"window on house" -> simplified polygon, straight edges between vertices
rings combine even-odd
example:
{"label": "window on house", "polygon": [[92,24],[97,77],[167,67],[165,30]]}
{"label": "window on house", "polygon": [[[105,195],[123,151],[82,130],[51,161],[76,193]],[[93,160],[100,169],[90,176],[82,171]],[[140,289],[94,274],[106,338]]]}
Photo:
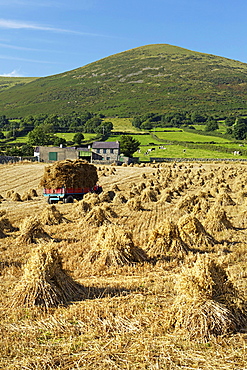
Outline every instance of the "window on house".
{"label": "window on house", "polygon": [[105,154],[107,152],[106,149],[103,149],[103,153]]}
{"label": "window on house", "polygon": [[110,157],[107,157],[106,160],[110,160]]}
{"label": "window on house", "polygon": [[100,153],[100,149],[95,150],[98,152],[96,153]]}
{"label": "window on house", "polygon": [[112,153],[113,155],[114,151],[113,149],[112,149],[110,149],[110,153]]}
{"label": "window on house", "polygon": [[49,152],[49,160],[54,161],[58,160],[57,159],[57,152]]}

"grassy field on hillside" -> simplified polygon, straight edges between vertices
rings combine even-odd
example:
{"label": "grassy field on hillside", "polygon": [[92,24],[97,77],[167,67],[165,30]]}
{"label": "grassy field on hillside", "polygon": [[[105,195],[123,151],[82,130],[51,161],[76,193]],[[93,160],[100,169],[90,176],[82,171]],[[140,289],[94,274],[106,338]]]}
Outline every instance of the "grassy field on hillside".
{"label": "grassy field on hillside", "polygon": [[0,111],[10,118],[21,117],[36,113],[66,114],[88,110],[97,113],[99,112],[109,117],[127,117],[154,112],[159,114],[184,111],[191,112],[195,111],[204,112],[210,115],[219,114],[226,116],[234,113],[246,114],[246,98],[247,64],[221,57],[193,51],[166,44],[158,44],[156,45],[147,45],[116,54],[76,69],[55,75],[39,78],[28,83],[20,84],[16,77],[11,80],[16,86],[8,88],[9,80],[1,86],[8,86],[1,89],[0,83]]}
{"label": "grassy field on hillside", "polygon": [[140,130],[134,127],[131,122],[133,120],[130,118],[113,118],[109,117],[111,118],[106,118],[105,121],[108,121],[113,123],[114,129],[113,127],[113,132],[130,132],[128,133],[136,132],[140,132]]}
{"label": "grassy field on hillside", "polygon": [[[154,147],[155,149],[145,155],[147,151],[148,147],[145,146],[140,148],[140,153],[135,153],[134,156],[139,157],[141,161],[149,161],[149,157],[165,158],[163,157],[170,158],[210,158],[214,159],[221,158],[229,158],[236,159],[233,153],[227,153],[215,151],[200,149],[202,148],[195,149],[191,149],[184,146],[178,145],[172,145],[168,144],[168,145],[164,144],[164,149],[159,149],[159,147]],[[238,158],[247,158],[247,156],[243,155]]]}
{"label": "grassy field on hillside", "polygon": [[159,139],[171,141],[182,141],[204,143],[213,141],[217,143],[220,143],[229,142],[229,140],[220,137],[197,134],[192,133],[183,131],[181,133],[180,131],[174,132],[165,132],[159,131],[154,133]]}

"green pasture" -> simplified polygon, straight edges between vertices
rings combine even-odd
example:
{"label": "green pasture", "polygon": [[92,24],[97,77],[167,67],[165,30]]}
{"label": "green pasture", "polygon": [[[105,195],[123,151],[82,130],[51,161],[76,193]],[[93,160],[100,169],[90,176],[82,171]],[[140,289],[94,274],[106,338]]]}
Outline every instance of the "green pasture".
{"label": "green pasture", "polygon": [[[138,135],[133,135],[132,137],[137,140],[142,144],[140,145],[147,145],[160,144],[160,142],[152,137],[150,134],[140,135],[136,134]],[[116,141],[120,139],[121,135],[116,135],[118,136],[113,135],[115,136],[111,136],[106,140],[109,142]],[[131,137],[131,134],[130,135]]]}
{"label": "green pasture", "polygon": [[[226,133],[226,125],[222,122],[218,122],[219,128],[220,129],[215,130],[215,133],[219,133],[224,134]],[[194,124],[192,125],[196,130],[204,132],[205,130],[206,125],[204,124]]]}
{"label": "green pasture", "polygon": [[155,133],[155,134],[159,139],[171,141],[180,141],[195,142],[206,143],[213,141],[217,143],[223,143],[228,142],[230,141],[224,138],[214,136],[202,135],[194,133],[182,131],[183,132],[164,132],[160,131]]}
{"label": "green pasture", "polygon": [[[149,161],[150,157],[167,158],[213,158],[211,159],[224,158],[228,159],[232,158],[236,159],[235,155],[228,153],[218,152],[197,148],[199,149],[192,149],[188,148],[178,145],[168,145],[164,145],[164,149],[159,149],[159,147],[155,147],[155,149],[147,155],[143,154],[147,151],[148,147],[140,147],[140,153],[136,152],[133,157],[139,157],[141,161]],[[247,156],[241,156],[241,158],[247,158]]]}
{"label": "green pasture", "polygon": [[[73,141],[73,136],[74,138],[75,133],[56,133],[55,135],[58,137],[64,138],[67,141]],[[94,138],[97,135],[94,133],[83,133],[84,139],[84,141],[88,141]]]}
{"label": "green pasture", "polygon": [[132,125],[131,121],[133,120],[130,118],[107,118],[103,120],[105,121],[112,122],[113,126],[114,126],[113,131],[119,132],[130,132],[128,133],[135,132],[140,132],[140,130]]}

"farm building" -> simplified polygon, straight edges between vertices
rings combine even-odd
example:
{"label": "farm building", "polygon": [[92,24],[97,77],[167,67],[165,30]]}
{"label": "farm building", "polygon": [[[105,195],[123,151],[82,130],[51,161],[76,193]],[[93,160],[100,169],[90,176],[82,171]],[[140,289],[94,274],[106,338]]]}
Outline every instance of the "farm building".
{"label": "farm building", "polygon": [[123,163],[124,162],[128,163],[130,158],[126,157],[120,156],[120,146],[118,141],[115,142],[94,142],[91,147],[90,145],[86,147],[62,147],[64,146],[56,147],[40,146],[35,148],[34,155],[41,162],[51,163],[55,161],[59,161],[67,159],[75,160],[76,159],[84,159],[91,163],[96,162],[103,162],[108,163],[119,162]]}
{"label": "farm building", "polygon": [[120,150],[120,145],[118,141],[114,142],[94,142],[92,145],[92,159],[95,160],[115,161],[119,160]]}
{"label": "farm building", "polygon": [[57,147],[40,146],[35,148],[34,155],[40,162],[46,162],[50,163],[55,161],[59,161],[67,159],[75,160],[76,159],[87,159],[90,163],[91,159],[91,152],[90,148],[68,147],[61,147],[63,146]]}

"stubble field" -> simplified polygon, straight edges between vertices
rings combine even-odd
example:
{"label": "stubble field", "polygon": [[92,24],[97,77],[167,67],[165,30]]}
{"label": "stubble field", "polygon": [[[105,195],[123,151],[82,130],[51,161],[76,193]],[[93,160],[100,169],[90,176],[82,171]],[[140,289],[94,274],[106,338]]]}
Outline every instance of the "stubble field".
{"label": "stubble field", "polygon": [[[85,201],[72,204],[58,204],[54,207],[61,217],[45,222],[49,208],[43,196],[39,183],[44,171],[44,164],[28,162],[1,166],[0,238],[0,368],[5,369],[151,369],[207,369],[242,370],[247,369],[246,295],[247,261],[246,245],[247,228],[247,184],[246,165],[240,163],[172,164],[136,166],[130,167],[104,166],[98,167],[99,181],[105,191],[98,197],[85,197]],[[81,289],[82,294],[56,307],[48,307],[30,300],[39,288],[34,271],[36,267],[29,263],[37,250],[46,251],[47,246],[60,255],[62,268]],[[23,223],[29,216],[29,223],[37,219],[42,230],[32,241],[25,239]],[[13,194],[18,193],[21,197],[34,188],[38,193],[29,200],[17,201]],[[29,274],[29,281],[25,281],[28,297],[20,287],[27,270]],[[205,304],[212,308],[211,314],[205,308]],[[55,274],[49,281],[57,282]],[[124,247],[116,250],[116,243]],[[221,219],[214,218],[220,211]],[[216,304],[218,312],[213,311]],[[220,274],[225,277],[221,282]],[[49,289],[43,284],[42,289]],[[187,317],[187,322],[180,317]]]}

